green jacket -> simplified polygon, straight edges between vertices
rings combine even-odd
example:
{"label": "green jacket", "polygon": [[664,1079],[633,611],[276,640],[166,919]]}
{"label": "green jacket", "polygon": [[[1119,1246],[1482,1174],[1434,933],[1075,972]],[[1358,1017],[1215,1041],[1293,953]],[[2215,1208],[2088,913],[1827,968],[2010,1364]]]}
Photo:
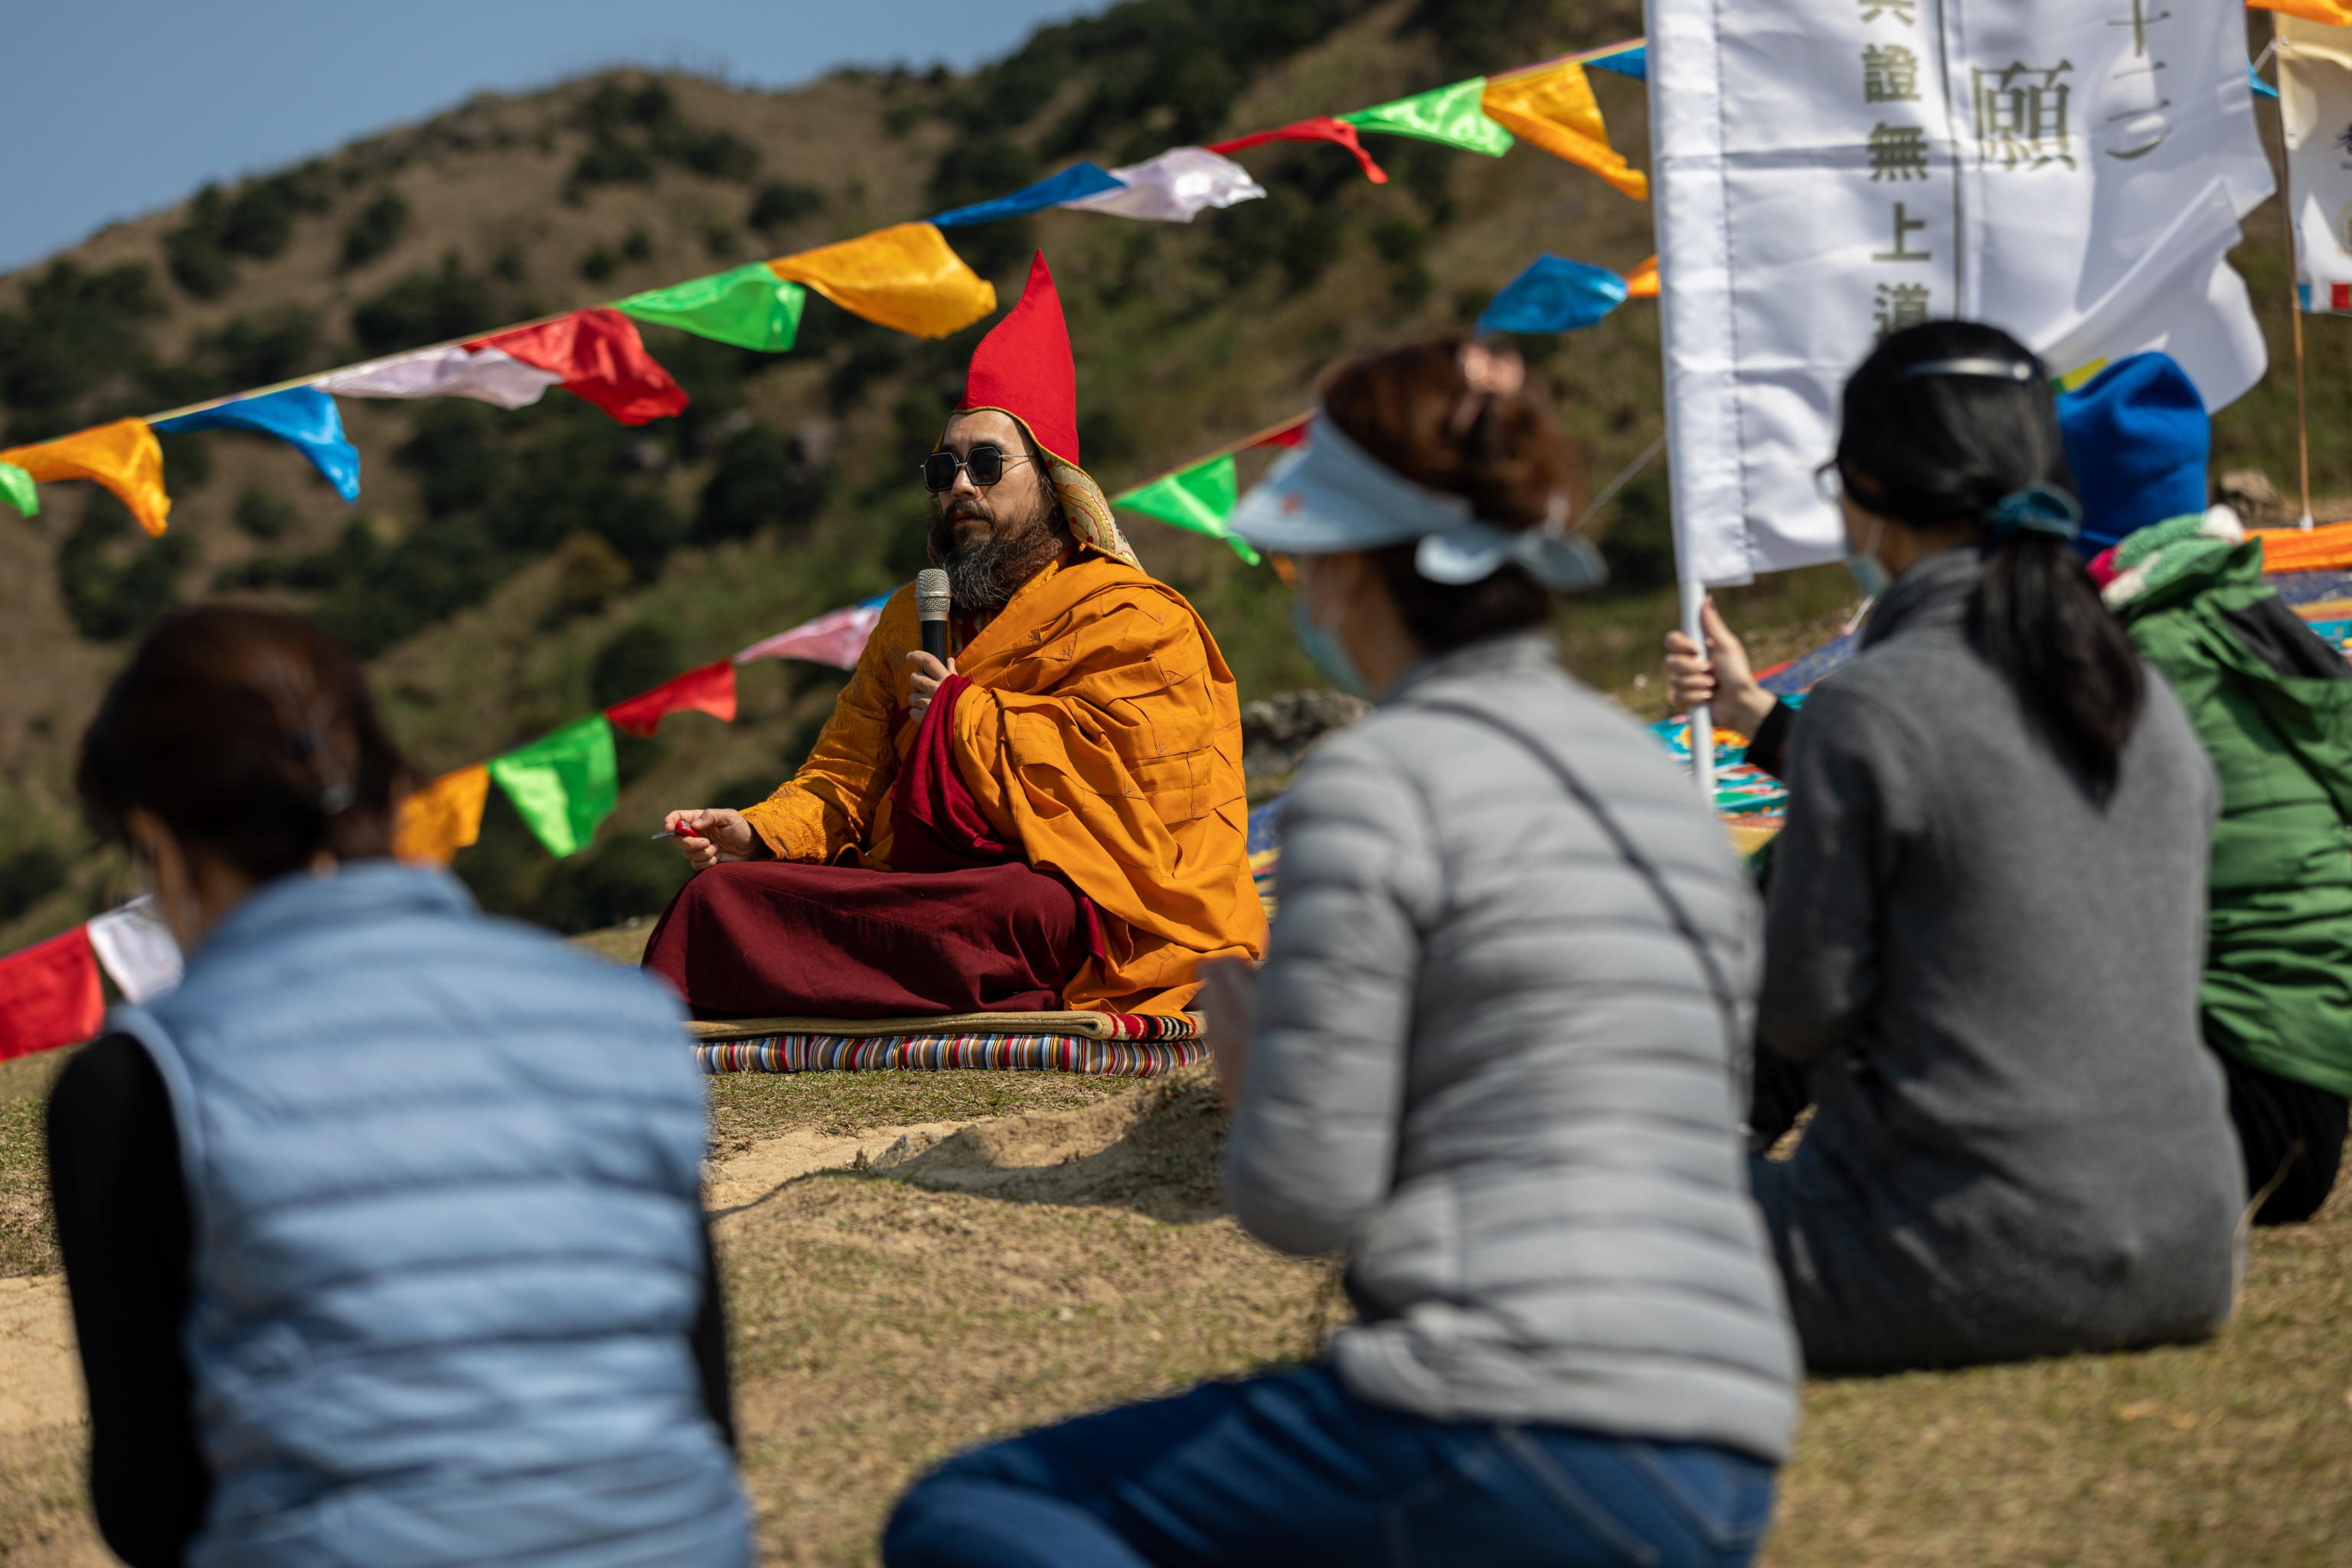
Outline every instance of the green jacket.
{"label": "green jacket", "polygon": [[2221,784],[2221,812],[2211,843],[2209,938],[2201,999],[2208,1040],[2270,1073],[2352,1097],[2352,681],[2284,675],[2250,648],[2231,622],[2276,595],[2262,582],[2262,546],[2186,533],[2176,522],[2142,531],[2172,535],[2159,547],[2119,550],[2118,560],[2137,554],[2142,570],[2110,586],[2107,597],[2136,644],[2175,689],[2213,763]]}

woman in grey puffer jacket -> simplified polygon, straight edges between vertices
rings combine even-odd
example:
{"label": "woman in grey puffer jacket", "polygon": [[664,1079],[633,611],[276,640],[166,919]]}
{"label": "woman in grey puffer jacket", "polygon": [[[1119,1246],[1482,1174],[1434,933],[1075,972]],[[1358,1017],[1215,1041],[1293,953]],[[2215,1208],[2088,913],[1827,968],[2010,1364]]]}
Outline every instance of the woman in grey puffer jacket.
{"label": "woman in grey puffer jacket", "polygon": [[1745,1563],[1759,1544],[1794,1417],[1795,1352],[1764,1229],[1748,1196],[1738,1116],[1760,942],[1754,902],[1712,817],[1636,723],[1563,672],[1547,636],[1548,592],[1598,580],[1597,562],[1556,525],[1567,500],[1559,447],[1513,360],[1444,342],[1354,363],[1333,377],[1307,451],[1279,468],[1235,519],[1245,538],[1292,556],[1302,642],[1338,682],[1382,693],[1381,710],[1311,760],[1285,807],[1280,911],[1257,995],[1230,969],[1211,978],[1221,1068],[1238,1100],[1225,1180],[1236,1217],[1260,1239],[1290,1253],[1343,1252],[1359,1321],[1336,1335],[1328,1361],[1083,1419],[956,1458],[910,1492],[885,1539],[889,1563]]}

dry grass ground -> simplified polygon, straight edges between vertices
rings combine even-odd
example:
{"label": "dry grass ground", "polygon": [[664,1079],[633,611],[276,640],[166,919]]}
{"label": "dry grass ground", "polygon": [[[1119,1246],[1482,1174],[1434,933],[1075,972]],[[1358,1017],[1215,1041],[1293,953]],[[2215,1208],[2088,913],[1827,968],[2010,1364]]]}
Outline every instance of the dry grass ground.
{"label": "dry grass ground", "polygon": [[[1039,1074],[748,1076],[715,1083],[714,1211],[731,1304],[745,1467],[768,1562],[800,1564],[867,1563],[875,1529],[899,1489],[940,1455],[994,1433],[1309,1353],[1340,1312],[1329,1267],[1274,1258],[1218,1212],[1213,1178],[1219,1117],[1200,1072],[1142,1087]],[[2352,1523],[2352,1205],[2341,1198],[2314,1225],[2257,1235],[2239,1317],[2204,1345],[1899,1378],[1812,1383],[1767,1564],[2313,1564],[2345,1563]],[[54,1279],[0,1279],[0,1562],[41,1568],[105,1562],[80,1502],[79,1409],[37,1391],[70,1352],[27,1302],[56,1303]],[[37,1098],[49,1064],[0,1066],[0,1273],[40,1275],[49,1267],[38,1183]]]}

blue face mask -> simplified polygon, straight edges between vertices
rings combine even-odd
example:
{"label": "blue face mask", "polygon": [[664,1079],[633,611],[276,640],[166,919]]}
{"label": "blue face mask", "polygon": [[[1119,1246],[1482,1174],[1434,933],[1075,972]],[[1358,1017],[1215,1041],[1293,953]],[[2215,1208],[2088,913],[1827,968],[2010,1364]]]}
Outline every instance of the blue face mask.
{"label": "blue face mask", "polygon": [[1303,595],[1293,595],[1293,619],[1294,634],[1303,652],[1337,688],[1349,694],[1370,701],[1375,696],[1343,643],[1335,633],[1313,621],[1307,615]]}
{"label": "blue face mask", "polygon": [[1874,552],[1883,524],[1874,523],[1869,540],[1860,550],[1849,546],[1844,556],[1844,563],[1857,588],[1865,600],[1874,600],[1885,594],[1891,584],[1892,577]]}

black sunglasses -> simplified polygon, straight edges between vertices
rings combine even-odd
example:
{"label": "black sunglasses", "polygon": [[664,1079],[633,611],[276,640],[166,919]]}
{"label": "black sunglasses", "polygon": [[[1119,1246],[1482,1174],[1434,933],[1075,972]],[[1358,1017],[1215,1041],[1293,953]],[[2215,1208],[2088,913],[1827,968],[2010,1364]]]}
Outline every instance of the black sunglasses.
{"label": "black sunglasses", "polygon": [[974,486],[987,489],[1002,480],[1006,467],[1029,461],[1028,458],[1007,458],[1002,449],[992,444],[975,445],[967,456],[960,458],[953,452],[942,450],[929,453],[919,468],[927,489],[933,493],[946,492],[954,486],[959,471],[967,471]]}

